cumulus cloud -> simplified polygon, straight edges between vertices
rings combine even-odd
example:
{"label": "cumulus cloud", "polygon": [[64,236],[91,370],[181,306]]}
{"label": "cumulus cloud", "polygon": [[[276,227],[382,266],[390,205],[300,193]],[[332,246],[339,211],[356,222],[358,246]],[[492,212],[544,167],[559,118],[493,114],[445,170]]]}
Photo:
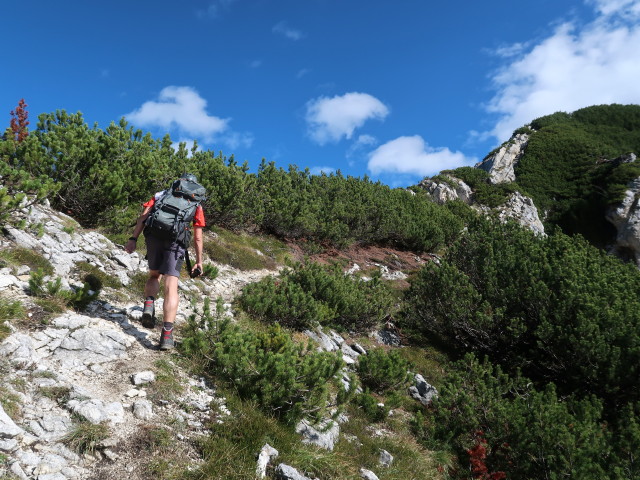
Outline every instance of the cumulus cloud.
{"label": "cumulus cloud", "polygon": [[346,153],[346,157],[350,158],[357,155],[363,150],[368,147],[369,148],[378,143],[377,138],[367,134],[358,136],[356,140],[349,148]]}
{"label": "cumulus cloud", "polygon": [[429,146],[421,136],[403,136],[383,144],[369,154],[368,169],[373,175],[384,173],[410,174],[424,176],[435,174],[445,169],[451,169],[463,166],[471,166],[476,162],[476,158],[468,158],[461,152],[453,152],[446,147],[434,148]]}
{"label": "cumulus cloud", "polygon": [[600,14],[607,16],[617,14],[640,16],[640,2],[637,0],[588,0],[587,3],[593,5]]}
{"label": "cumulus cloud", "polygon": [[188,87],[169,86],[164,88],[160,93],[157,101],[147,101],[138,109],[124,115],[129,121],[141,127],[160,127],[168,130],[176,128],[181,132],[190,135],[210,138],[227,130],[229,120],[210,115],[206,111],[207,102],[198,93],[195,89]]}
{"label": "cumulus cloud", "polygon": [[350,140],[356,128],[362,127],[367,120],[372,119],[383,120],[389,113],[389,109],[380,100],[366,93],[351,92],[341,96],[336,96],[332,98],[322,97],[312,100],[307,103],[306,119],[310,137],[316,142],[321,145],[331,142],[337,142],[344,137]]}
{"label": "cumulus cloud", "polygon": [[589,105],[616,103],[640,103],[640,26],[640,0],[589,0],[599,14],[593,22],[581,26],[571,22],[560,24],[551,35],[513,59],[492,76],[496,93],[487,106],[487,110],[498,115],[497,123],[490,133],[501,141],[508,139],[513,130],[538,117],[560,111],[572,111]]}
{"label": "cumulus cloud", "polygon": [[168,131],[173,131],[184,137],[198,138],[205,143],[216,141],[224,143],[232,148],[242,146],[249,147],[253,141],[253,136],[248,133],[233,132],[229,127],[230,118],[221,118],[207,113],[207,102],[195,89],[188,87],[169,86],[163,89],[156,100],[147,101],[139,108],[125,115],[128,121],[139,127],[150,128],[158,128]]}
{"label": "cumulus cloud", "polygon": [[304,38],[304,34],[300,31],[296,29],[292,28],[287,25],[285,21],[282,21],[273,26],[272,32],[282,35],[287,38],[291,40],[297,41]]}

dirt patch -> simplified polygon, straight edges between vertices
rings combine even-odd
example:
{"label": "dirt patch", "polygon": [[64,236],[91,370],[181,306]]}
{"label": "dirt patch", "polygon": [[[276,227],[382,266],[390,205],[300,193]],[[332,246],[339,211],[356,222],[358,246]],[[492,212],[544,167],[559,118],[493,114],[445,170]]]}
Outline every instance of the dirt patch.
{"label": "dirt patch", "polygon": [[288,246],[295,261],[301,261],[305,258],[322,264],[343,263],[346,271],[357,263],[361,268],[385,266],[392,270],[398,270],[408,274],[417,270],[426,263],[433,261],[436,257],[431,254],[418,254],[414,252],[399,250],[387,247],[354,245],[344,249],[339,249],[328,247],[321,253],[313,254],[308,254],[300,244],[289,242]]}

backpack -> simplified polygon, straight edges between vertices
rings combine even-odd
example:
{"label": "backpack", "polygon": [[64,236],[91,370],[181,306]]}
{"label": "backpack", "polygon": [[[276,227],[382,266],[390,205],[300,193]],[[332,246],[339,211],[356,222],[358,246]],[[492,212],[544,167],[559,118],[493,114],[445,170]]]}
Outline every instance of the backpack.
{"label": "backpack", "polygon": [[176,242],[187,248],[191,237],[190,225],[194,217],[198,205],[206,199],[206,192],[203,186],[196,182],[184,178],[180,178],[174,182],[154,204],[145,221],[144,233],[160,239]]}

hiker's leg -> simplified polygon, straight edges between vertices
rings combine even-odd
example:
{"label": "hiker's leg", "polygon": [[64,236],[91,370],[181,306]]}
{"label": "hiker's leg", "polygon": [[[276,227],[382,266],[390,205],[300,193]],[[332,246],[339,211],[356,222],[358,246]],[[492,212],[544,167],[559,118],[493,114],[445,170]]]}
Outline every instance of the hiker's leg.
{"label": "hiker's leg", "polygon": [[144,290],[144,295],[146,299],[150,296],[157,298],[160,287],[160,281],[162,276],[158,270],[149,270],[149,277],[146,282]]}
{"label": "hiker's leg", "polygon": [[164,315],[163,320],[164,323],[174,323],[176,316],[179,303],[178,286],[178,277],[171,275],[165,275],[164,280],[164,298],[163,311]]}

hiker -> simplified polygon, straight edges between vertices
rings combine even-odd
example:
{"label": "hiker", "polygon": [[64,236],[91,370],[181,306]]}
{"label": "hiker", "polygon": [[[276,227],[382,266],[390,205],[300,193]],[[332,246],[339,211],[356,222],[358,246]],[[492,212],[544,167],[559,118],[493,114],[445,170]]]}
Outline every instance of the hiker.
{"label": "hiker", "polygon": [[[150,200],[143,204],[143,210],[136,223],[133,234],[125,246],[125,251],[131,253],[135,252],[139,235],[144,232],[149,270],[149,276],[144,289],[145,298],[142,319],[142,325],[147,328],[155,328],[155,311],[154,302],[160,288],[160,280],[164,278],[163,326],[158,349],[167,350],[174,347],[173,329],[179,302],[178,281],[182,264],[186,257],[189,273],[192,278],[202,274],[203,229],[206,225],[203,209],[200,203],[205,197],[204,188],[198,184],[195,175],[185,173],[166,190],[155,194]],[[195,263],[191,269],[187,250],[191,234],[190,227],[193,223],[193,233],[196,256]]]}

